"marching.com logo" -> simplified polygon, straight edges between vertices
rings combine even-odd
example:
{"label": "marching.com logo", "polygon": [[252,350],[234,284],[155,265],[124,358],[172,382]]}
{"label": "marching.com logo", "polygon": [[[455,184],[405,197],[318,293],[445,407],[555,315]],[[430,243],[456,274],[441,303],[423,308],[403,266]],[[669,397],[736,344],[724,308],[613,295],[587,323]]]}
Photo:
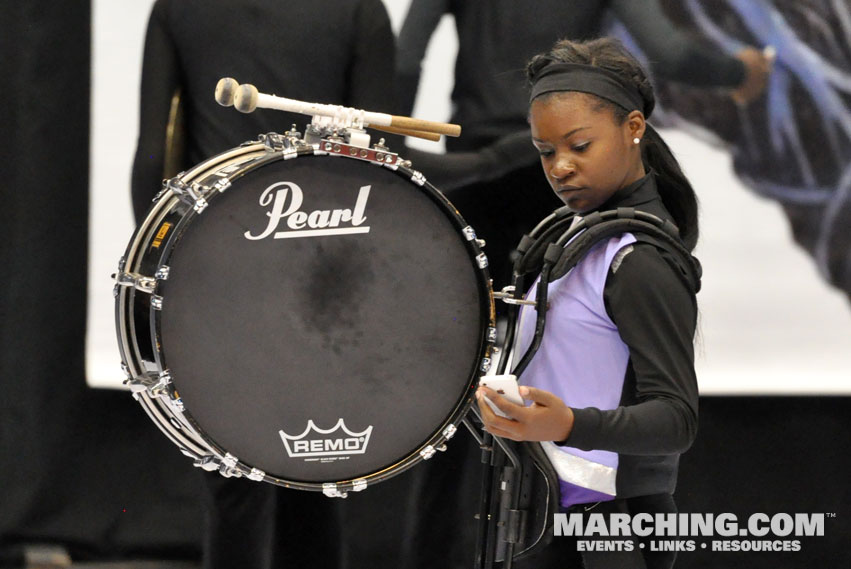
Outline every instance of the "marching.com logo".
{"label": "marching.com logo", "polygon": [[[366,452],[373,426],[369,427],[363,431],[358,433],[353,432],[346,427],[344,419],[340,418],[336,424],[330,429],[321,429],[317,427],[313,420],[308,420],[307,428],[298,436],[289,435],[280,429],[279,433],[290,458],[344,456],[358,454],[362,454]],[[311,437],[311,432],[315,433]]]}
{"label": "marching.com logo", "polygon": [[[266,214],[269,220],[265,230],[257,236],[248,231],[244,233],[245,238],[251,240],[260,240],[272,235],[274,239],[306,237],[314,236],[368,233],[371,228],[362,225],[366,220],[365,211],[371,185],[361,186],[353,209],[316,210],[309,213],[301,210],[305,193],[296,183],[284,181],[270,185],[260,194],[259,203],[261,207],[272,207]],[[279,225],[284,222],[287,230],[278,231]]]}

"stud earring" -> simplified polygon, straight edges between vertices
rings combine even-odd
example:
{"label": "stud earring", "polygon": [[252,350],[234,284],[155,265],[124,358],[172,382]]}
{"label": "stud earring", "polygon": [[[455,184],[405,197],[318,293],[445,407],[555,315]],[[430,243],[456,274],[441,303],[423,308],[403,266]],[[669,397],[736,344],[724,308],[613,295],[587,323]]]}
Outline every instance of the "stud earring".
{"label": "stud earring", "polygon": [[636,137],[633,139],[633,143],[637,145],[640,144],[641,140],[640,138]]}

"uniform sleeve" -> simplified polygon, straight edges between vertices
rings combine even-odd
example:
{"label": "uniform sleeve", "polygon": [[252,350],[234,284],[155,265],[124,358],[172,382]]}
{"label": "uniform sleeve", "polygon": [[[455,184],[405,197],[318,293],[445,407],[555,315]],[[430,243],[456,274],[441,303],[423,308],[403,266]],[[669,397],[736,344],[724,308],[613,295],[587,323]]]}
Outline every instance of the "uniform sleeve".
{"label": "uniform sleeve", "polygon": [[396,93],[399,105],[399,114],[410,115],[413,110],[419,83],[422,63],[430,40],[443,15],[449,10],[448,0],[412,0],[399,34],[396,69],[397,79]]}
{"label": "uniform sleeve", "polygon": [[149,207],[152,199],[160,191],[164,172],[166,145],[166,135],[172,98],[180,85],[180,72],[177,52],[168,30],[166,15],[167,2],[160,0],[154,4],[148,24],[145,41],[140,94],[139,135],[132,173],[131,189],[134,214],[138,223]]}
{"label": "uniform sleeve", "polygon": [[635,455],[658,455],[684,452],[693,442],[697,429],[698,390],[694,365],[693,339],[696,325],[696,300],[684,278],[655,246],[637,242],[615,270],[610,269],[604,293],[607,310],[629,350],[629,359],[634,377],[634,404],[604,411],[594,408],[574,409],[575,421],[572,433],[562,444],[585,450],[597,449]]}
{"label": "uniform sleeve", "polygon": [[640,2],[632,0],[612,0],[611,8],[633,36],[648,58],[654,72],[669,79],[697,86],[710,86],[733,87],[740,85],[745,77],[744,64],[736,58],[704,48],[698,45],[684,33],[678,29],[663,10],[659,0],[647,0]]}

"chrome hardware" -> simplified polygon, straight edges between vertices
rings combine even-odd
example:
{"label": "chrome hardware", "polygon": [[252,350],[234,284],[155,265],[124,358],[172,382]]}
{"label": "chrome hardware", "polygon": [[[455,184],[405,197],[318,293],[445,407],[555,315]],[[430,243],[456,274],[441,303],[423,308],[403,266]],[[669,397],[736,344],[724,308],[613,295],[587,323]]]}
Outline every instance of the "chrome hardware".
{"label": "chrome hardware", "polygon": [[244,476],[248,479],[254,481],[263,481],[265,477],[265,472],[261,470],[256,468],[252,468],[250,472]]}
{"label": "chrome hardware", "polygon": [[158,379],[156,382],[145,387],[152,398],[166,396],[170,395],[170,391],[169,387],[172,382],[172,377],[167,369],[159,374]]}
{"label": "chrome hardware", "polygon": [[169,276],[170,268],[166,265],[161,265],[155,273],[155,279],[160,280],[167,280]]}
{"label": "chrome hardware", "polygon": [[305,129],[304,141],[310,145],[318,144],[322,136],[322,130],[315,125],[309,124]]}
{"label": "chrome hardware", "polygon": [[292,124],[289,130],[285,131],[284,136],[291,138],[297,139],[301,138],[301,134],[300,133],[297,129],[297,125],[296,124]]}
{"label": "chrome hardware", "polygon": [[453,424],[451,424],[446,427],[442,433],[442,434],[446,440],[448,440],[452,438],[455,434],[457,431],[457,427]]}
{"label": "chrome hardware", "polygon": [[440,452],[446,452],[448,448],[446,444],[444,443],[437,447],[436,448],[437,451]]}
{"label": "chrome hardware", "polygon": [[484,248],[486,245],[486,241],[483,239],[476,239],[476,243],[479,248]]}
{"label": "chrome hardware", "polygon": [[177,177],[164,181],[165,189],[170,190],[183,201],[191,205],[196,212],[200,214],[209,205],[205,197],[209,192],[211,188],[195,183],[188,185]]}
{"label": "chrome hardware", "polygon": [[426,180],[425,176],[419,171],[414,171],[411,177],[411,181],[420,186],[424,185]]}
{"label": "chrome hardware", "polygon": [[196,212],[200,214],[203,210],[207,208],[208,202],[202,197],[198,197],[194,204],[193,203],[193,208]]}
{"label": "chrome hardware", "polygon": [[485,253],[481,253],[476,257],[476,261],[479,268],[481,269],[485,269],[488,265],[488,261],[487,256]]}
{"label": "chrome hardware", "polygon": [[259,140],[262,141],[267,152],[276,152],[283,151],[285,147],[285,139],[280,135],[276,133],[267,133],[259,136]]}
{"label": "chrome hardware", "polygon": [[480,370],[485,373],[489,371],[491,366],[492,362],[491,358],[483,358]]}
{"label": "chrome hardware", "polygon": [[367,488],[368,484],[367,479],[358,479],[353,481],[352,491],[357,492],[363,491]]}
{"label": "chrome hardware", "polygon": [[378,142],[374,144],[373,148],[379,151],[383,151],[385,152],[389,151],[389,147],[386,146],[386,143],[385,138],[380,138]]}
{"label": "chrome hardware", "polygon": [[238,478],[242,476],[242,474],[237,468],[238,459],[229,453],[225,453],[227,454],[221,459],[221,463],[219,467],[219,473],[226,478],[234,477]]}
{"label": "chrome hardware", "polygon": [[432,445],[428,445],[420,451],[420,456],[425,460],[432,458],[436,451]]}
{"label": "chrome hardware", "polygon": [[175,410],[181,413],[185,412],[185,406],[182,400],[178,395],[172,394],[171,403]]}
{"label": "chrome hardware", "polygon": [[120,272],[112,274],[112,278],[116,281],[116,285],[120,287],[132,287],[142,292],[152,294],[156,286],[156,281],[154,278],[145,276],[135,273]]}
{"label": "chrome hardware", "polygon": [[476,233],[472,226],[467,226],[462,229],[462,232],[467,240],[470,241],[474,241],[476,238]]}
{"label": "chrome hardware", "polygon": [[119,261],[118,266],[118,270],[119,272],[123,272],[126,266],[126,257],[122,256]]}
{"label": "chrome hardware", "polygon": [[121,361],[121,367],[122,371],[126,377],[125,382],[132,380],[132,377],[129,366],[123,361]]}
{"label": "chrome hardware", "polygon": [[499,292],[494,292],[493,295],[495,299],[499,299],[507,304],[514,305],[528,305],[533,306],[537,305],[537,302],[533,300],[519,299],[514,298],[515,287],[511,285],[505,287]]}
{"label": "chrome hardware", "polygon": [[159,295],[153,295],[151,298],[151,307],[155,310],[160,310],[162,309],[163,297]]}
{"label": "chrome hardware", "polygon": [[232,185],[229,179],[225,178],[221,178],[215,182],[212,186],[212,188],[220,193],[222,193],[228,189]]}
{"label": "chrome hardware", "polygon": [[487,342],[490,343],[495,343],[497,340],[497,329],[494,327],[488,327],[487,332]]}
{"label": "chrome hardware", "polygon": [[202,457],[197,459],[192,464],[196,467],[201,468],[206,471],[211,472],[218,470],[220,465],[218,458],[212,455],[206,455]]}
{"label": "chrome hardware", "polygon": [[398,159],[397,155],[385,149],[381,150],[374,147],[370,148],[352,144],[348,144],[338,137],[330,137],[319,142],[318,151],[323,151],[331,155],[343,155],[378,164],[386,165],[391,167],[397,163]]}
{"label": "chrome hardware", "polygon": [[323,494],[328,497],[333,498],[347,498],[347,492],[340,492],[337,488],[337,484],[333,483],[323,483]]}

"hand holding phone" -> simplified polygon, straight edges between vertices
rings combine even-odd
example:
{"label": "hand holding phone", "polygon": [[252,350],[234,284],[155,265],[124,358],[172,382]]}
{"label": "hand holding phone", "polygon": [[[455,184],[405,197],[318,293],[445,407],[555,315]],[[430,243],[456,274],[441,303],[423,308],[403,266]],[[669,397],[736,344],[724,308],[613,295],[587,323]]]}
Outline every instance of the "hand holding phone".
{"label": "hand holding phone", "polygon": [[[506,374],[508,375],[500,375],[484,376],[480,378],[479,385],[490,388],[509,401],[518,405],[524,406],[523,400],[519,393],[519,389],[515,375]],[[497,407],[495,403],[485,396],[484,400],[496,415],[506,418],[511,419],[510,417]]]}

